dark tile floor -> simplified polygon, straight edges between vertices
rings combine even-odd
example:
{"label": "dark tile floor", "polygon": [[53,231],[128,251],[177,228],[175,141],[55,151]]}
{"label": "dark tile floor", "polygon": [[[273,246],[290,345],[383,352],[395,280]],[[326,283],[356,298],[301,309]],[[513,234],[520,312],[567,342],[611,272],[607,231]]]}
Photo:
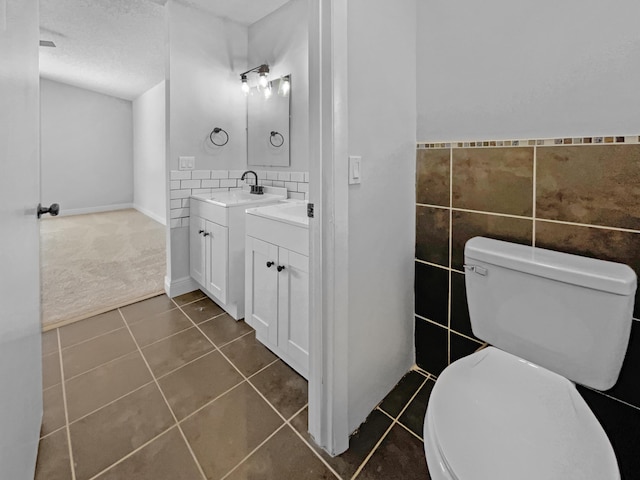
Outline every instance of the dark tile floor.
{"label": "dark tile floor", "polygon": [[172,300],[163,295],[48,332],[43,335],[43,359],[44,413],[36,475],[36,480],[113,480],[282,479],[429,479],[422,444],[422,421],[434,379],[418,371],[410,371],[351,438],[349,450],[335,459],[316,447],[307,432],[307,382],[257,341],[253,330],[242,321],[236,322],[200,292],[193,292]]}

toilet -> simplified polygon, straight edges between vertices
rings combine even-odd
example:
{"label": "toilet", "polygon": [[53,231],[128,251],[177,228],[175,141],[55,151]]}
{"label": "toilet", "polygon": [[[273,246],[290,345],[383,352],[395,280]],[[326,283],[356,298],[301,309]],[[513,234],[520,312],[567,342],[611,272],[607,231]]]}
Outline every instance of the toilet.
{"label": "toilet", "polygon": [[607,390],[616,383],[628,345],[637,280],[635,273],[625,265],[475,236],[465,244],[465,277],[468,305],[474,335],[492,345],[450,364],[439,376],[430,397],[424,423],[425,452],[432,480],[620,480],[620,475],[613,449],[602,427],[575,387],[575,383],[599,390]]}

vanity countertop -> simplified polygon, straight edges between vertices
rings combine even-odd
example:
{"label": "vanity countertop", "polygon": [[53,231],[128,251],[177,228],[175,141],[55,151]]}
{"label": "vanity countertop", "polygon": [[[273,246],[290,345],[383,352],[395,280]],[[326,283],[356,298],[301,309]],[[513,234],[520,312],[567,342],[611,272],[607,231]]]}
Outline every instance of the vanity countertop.
{"label": "vanity countertop", "polygon": [[268,206],[256,207],[245,210],[248,215],[254,215],[304,228],[308,228],[309,222],[307,215],[307,202],[297,201],[285,201]]}

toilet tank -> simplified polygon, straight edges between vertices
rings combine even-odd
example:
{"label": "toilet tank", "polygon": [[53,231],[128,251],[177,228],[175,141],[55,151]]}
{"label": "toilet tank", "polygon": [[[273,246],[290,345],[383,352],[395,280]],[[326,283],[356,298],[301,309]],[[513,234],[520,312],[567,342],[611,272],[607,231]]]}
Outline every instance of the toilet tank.
{"label": "toilet tank", "polygon": [[555,372],[577,383],[601,390],[607,390],[616,383],[628,345],[637,280],[634,271],[626,265],[481,237],[474,237],[467,242],[465,248],[465,280],[469,310],[473,332],[479,338],[505,351]]}

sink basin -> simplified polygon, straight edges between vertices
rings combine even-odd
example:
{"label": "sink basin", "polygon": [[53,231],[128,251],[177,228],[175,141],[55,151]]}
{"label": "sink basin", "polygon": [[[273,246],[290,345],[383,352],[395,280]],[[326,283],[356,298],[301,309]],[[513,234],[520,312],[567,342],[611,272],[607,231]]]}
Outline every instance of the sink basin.
{"label": "sink basin", "polygon": [[307,202],[286,202],[268,206],[254,208],[247,210],[247,214],[255,215],[299,226],[308,227],[309,219],[307,216]]}
{"label": "sink basin", "polygon": [[193,197],[224,207],[231,207],[241,205],[247,205],[265,203],[281,200],[286,198],[286,189],[272,188],[266,193],[259,195],[250,193],[246,190],[239,190],[218,192],[211,194],[207,194],[193,195]]}

